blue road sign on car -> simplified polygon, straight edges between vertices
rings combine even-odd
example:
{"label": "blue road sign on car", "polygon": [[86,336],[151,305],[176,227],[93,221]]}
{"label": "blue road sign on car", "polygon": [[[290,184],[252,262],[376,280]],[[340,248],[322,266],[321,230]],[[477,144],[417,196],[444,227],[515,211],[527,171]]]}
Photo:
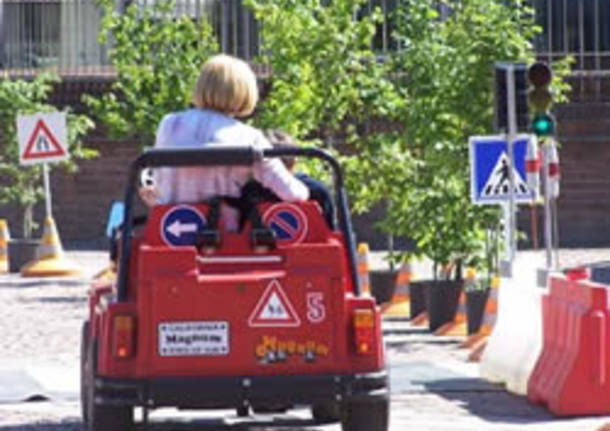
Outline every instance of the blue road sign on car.
{"label": "blue road sign on car", "polygon": [[199,212],[196,208],[188,205],[180,205],[170,210],[163,218],[161,225],[161,236],[166,243],[171,246],[191,246],[195,244],[198,233],[202,231],[207,226],[207,221],[204,215]]}
{"label": "blue road sign on car", "polygon": [[[510,171],[507,141],[504,136],[498,135],[491,136],[472,136],[469,141],[471,177],[471,194],[472,202],[476,204],[497,204],[509,201],[510,187]],[[513,143],[514,165],[514,194],[516,202],[530,203],[536,197],[535,192],[528,187],[526,175],[526,157],[529,135],[519,135]]]}

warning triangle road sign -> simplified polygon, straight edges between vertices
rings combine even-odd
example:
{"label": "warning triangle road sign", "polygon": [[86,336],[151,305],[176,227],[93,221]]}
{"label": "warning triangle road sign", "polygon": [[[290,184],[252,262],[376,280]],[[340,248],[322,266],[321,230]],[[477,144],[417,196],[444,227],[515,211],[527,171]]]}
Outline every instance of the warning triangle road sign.
{"label": "warning triangle road sign", "polygon": [[65,151],[42,119],[39,119],[34,128],[28,140],[26,148],[22,156],[23,160],[44,159],[49,158],[62,157],[66,155]]}
{"label": "warning triangle road sign", "polygon": [[300,326],[301,322],[290,301],[277,280],[273,280],[269,284],[251,314],[248,322],[251,327],[296,327]]}
{"label": "warning triangle road sign", "polygon": [[[486,197],[508,196],[510,189],[510,177],[509,160],[506,152],[502,152],[491,172],[489,178],[482,189],[481,196]],[[530,191],[528,186],[517,169],[513,168],[514,186],[514,193],[517,195],[528,195]]]}

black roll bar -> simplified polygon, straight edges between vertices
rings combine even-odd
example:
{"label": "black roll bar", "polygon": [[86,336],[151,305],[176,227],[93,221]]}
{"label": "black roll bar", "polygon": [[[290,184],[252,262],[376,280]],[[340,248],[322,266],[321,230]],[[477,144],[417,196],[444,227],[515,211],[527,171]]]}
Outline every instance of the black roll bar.
{"label": "black roll bar", "polygon": [[145,168],[157,167],[217,166],[221,165],[250,166],[266,157],[294,156],[299,157],[316,158],[328,163],[332,167],[336,201],[340,226],[348,251],[350,276],[356,295],[360,295],[360,289],[356,261],[356,252],[342,170],[337,160],[327,152],[316,148],[285,147],[260,150],[252,147],[239,147],[223,145],[200,148],[179,148],[175,149],[161,148],[149,149],[132,162],[129,172],[128,182],[125,198],[124,225],[121,241],[121,250],[120,263],[118,271],[118,301],[125,301],[127,297],[127,286],[129,275],[129,271],[133,225],[133,209],[136,192],[136,185],[140,171]]}

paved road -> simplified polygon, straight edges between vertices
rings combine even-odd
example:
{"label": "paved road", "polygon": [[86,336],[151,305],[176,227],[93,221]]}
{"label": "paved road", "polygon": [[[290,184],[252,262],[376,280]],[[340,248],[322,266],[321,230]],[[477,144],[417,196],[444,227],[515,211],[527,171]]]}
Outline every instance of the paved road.
{"label": "paved road", "polygon": [[[80,323],[86,313],[86,285],[75,283],[68,285],[53,284],[11,284],[5,276],[0,279],[0,415],[0,431],[69,431],[81,429],[77,389],[78,340]],[[479,379],[477,365],[465,362],[467,352],[458,348],[456,339],[435,337],[402,324],[388,340],[393,395],[391,431],[416,430],[428,431],[463,430],[522,430],[526,431],[555,430],[593,431],[610,422],[610,418],[554,419],[541,407],[528,404],[523,398],[510,395],[497,386],[490,385]],[[288,430],[295,431],[340,431],[337,425],[313,426],[306,410],[297,410],[288,416],[250,418],[247,424],[236,419],[233,412],[179,412],[171,411],[153,412],[151,430],[175,431],[256,431]],[[607,251],[585,252],[564,253],[564,265],[594,261],[606,260]],[[105,265],[104,255],[82,253],[76,256],[87,261],[88,275]],[[43,393],[48,400],[23,402],[32,395]]]}

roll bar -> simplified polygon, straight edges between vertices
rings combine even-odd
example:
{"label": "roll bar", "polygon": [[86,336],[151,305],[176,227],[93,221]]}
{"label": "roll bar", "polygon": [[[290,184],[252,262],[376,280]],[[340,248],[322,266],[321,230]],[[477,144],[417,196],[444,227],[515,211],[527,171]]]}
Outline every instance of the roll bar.
{"label": "roll bar", "polygon": [[360,295],[360,289],[356,261],[356,252],[342,170],[337,160],[327,152],[316,148],[285,147],[260,150],[253,147],[247,147],[227,146],[223,145],[200,148],[178,148],[174,149],[162,148],[149,149],[132,162],[129,172],[128,182],[125,198],[124,225],[121,241],[121,254],[118,275],[118,301],[125,301],[127,297],[127,285],[128,281],[133,227],[133,211],[136,186],[141,169],[152,167],[218,166],[222,165],[245,166],[250,166],[266,158],[288,156],[315,158],[322,160],[330,165],[333,173],[335,193],[340,228],[343,234],[348,253],[350,276],[356,295]]}

